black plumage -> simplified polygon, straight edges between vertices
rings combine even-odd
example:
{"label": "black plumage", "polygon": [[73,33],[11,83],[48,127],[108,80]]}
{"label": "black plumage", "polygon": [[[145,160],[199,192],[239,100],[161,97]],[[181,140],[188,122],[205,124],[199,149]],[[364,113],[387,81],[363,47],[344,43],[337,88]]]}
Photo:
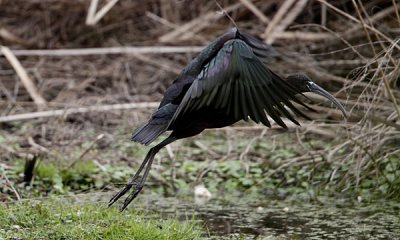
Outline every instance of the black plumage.
{"label": "black plumage", "polygon": [[[181,73],[167,90],[158,109],[145,125],[135,130],[131,140],[147,145],[151,143],[163,133],[167,131],[172,131],[168,137],[156,146],[150,149],[145,159],[134,176],[121,191],[116,194],[110,201],[110,206],[134,186],[134,190],[125,200],[122,210],[136,197],[143,187],[144,183],[149,171],[155,154],[163,147],[176,140],[196,135],[208,128],[219,128],[231,125],[240,120],[252,120],[270,127],[271,123],[267,116],[271,117],[276,123],[285,128],[286,124],[282,121],[282,116],[299,125],[293,114],[307,118],[309,118],[293,105],[292,101],[307,107],[304,103],[297,99],[296,95],[305,92],[313,92],[325,96],[341,109],[345,115],[345,110],[334,97],[314,83],[307,76],[299,74],[290,76],[284,80],[267,68],[266,64],[272,53],[272,48],[261,41],[235,28],[219,37],[202,51],[183,69]],[[139,174],[145,169],[142,178]]]}

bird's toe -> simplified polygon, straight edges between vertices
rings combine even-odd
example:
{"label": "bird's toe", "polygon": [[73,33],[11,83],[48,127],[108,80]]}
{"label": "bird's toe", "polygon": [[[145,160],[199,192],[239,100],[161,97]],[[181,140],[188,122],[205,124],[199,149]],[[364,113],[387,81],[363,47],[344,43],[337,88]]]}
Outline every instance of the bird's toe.
{"label": "bird's toe", "polygon": [[122,189],[111,198],[108,205],[109,206],[113,205],[116,201],[124,195],[132,188],[133,184],[129,183],[128,184],[127,183],[123,189]]}
{"label": "bird's toe", "polygon": [[126,209],[126,208],[137,196],[141,191],[143,189],[143,185],[141,184],[137,184],[133,192],[131,192],[127,198],[126,198],[122,207],[121,208],[121,212]]}

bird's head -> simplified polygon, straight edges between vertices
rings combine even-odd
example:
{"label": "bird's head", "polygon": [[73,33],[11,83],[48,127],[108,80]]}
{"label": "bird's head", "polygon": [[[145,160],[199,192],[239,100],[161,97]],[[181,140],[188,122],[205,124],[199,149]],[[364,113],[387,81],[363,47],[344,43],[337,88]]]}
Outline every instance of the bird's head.
{"label": "bird's head", "polygon": [[345,109],[344,108],[337,99],[328,92],[321,87],[319,86],[315,83],[307,76],[303,74],[294,74],[296,75],[291,75],[286,78],[286,81],[295,88],[298,92],[298,93],[311,92],[322,96],[328,99],[340,109],[345,117],[347,117],[348,116]]}

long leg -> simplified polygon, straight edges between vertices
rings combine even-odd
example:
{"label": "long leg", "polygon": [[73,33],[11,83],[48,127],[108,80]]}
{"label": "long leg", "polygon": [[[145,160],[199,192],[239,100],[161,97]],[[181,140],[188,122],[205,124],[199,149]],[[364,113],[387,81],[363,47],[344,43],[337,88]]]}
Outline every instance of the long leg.
{"label": "long leg", "polygon": [[109,206],[116,202],[119,198],[126,194],[133,186],[136,181],[139,177],[140,173],[145,169],[143,176],[135,187],[133,191],[125,200],[121,210],[122,212],[126,208],[133,199],[139,194],[143,187],[147,177],[153,161],[154,157],[159,150],[165,146],[169,144],[178,139],[177,137],[170,136],[164,140],[160,143],[149,150],[144,160],[135,174],[128,182],[123,189],[121,189],[118,193],[113,196],[109,202]]}
{"label": "long leg", "polygon": [[139,168],[131,179],[126,184],[124,188],[122,189],[110,199],[109,203],[109,207],[128,191],[130,190],[130,189],[134,184],[140,176],[140,174],[144,168],[148,163],[150,159],[154,157],[155,153],[153,153],[155,147],[154,147],[150,149],[146,156],[144,160],[141,164]]}

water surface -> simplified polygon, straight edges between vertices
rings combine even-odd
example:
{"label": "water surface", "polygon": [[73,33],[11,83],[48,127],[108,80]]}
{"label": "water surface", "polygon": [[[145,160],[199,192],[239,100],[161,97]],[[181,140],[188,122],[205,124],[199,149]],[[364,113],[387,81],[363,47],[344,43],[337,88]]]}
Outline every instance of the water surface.
{"label": "water surface", "polygon": [[213,199],[203,205],[195,204],[194,199],[190,197],[181,198],[171,197],[157,197],[153,195],[145,195],[140,197],[145,211],[153,211],[159,213],[166,218],[173,216],[182,219],[195,218],[205,226],[205,235],[212,238],[227,237],[239,237],[245,239],[334,239],[342,238],[353,239],[400,239],[400,203],[387,201],[368,203],[359,202],[347,199],[321,198],[317,201],[292,200],[283,200],[269,199],[264,196],[230,196]]}

